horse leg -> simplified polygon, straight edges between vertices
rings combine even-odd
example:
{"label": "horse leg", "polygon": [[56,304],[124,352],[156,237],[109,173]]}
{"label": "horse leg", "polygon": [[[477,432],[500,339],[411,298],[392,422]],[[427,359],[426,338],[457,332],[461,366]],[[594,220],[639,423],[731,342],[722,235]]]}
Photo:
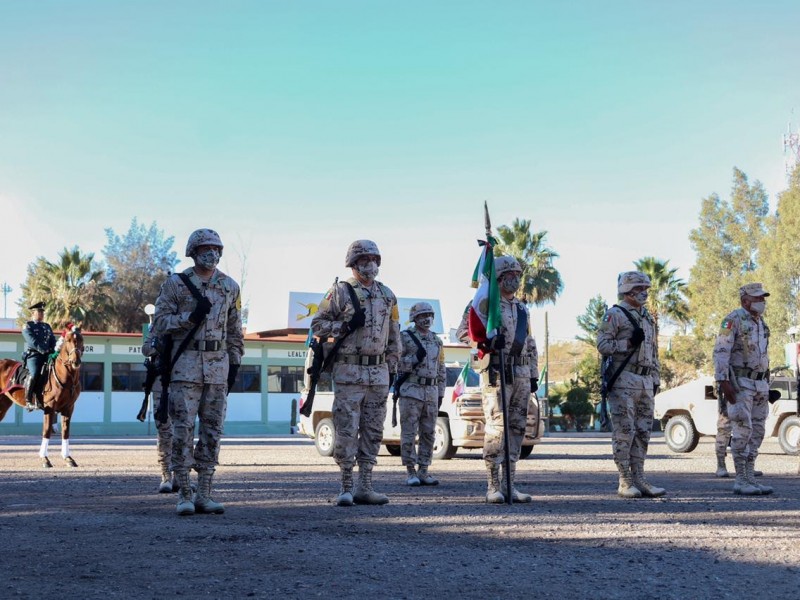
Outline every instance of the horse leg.
{"label": "horse leg", "polygon": [[44,409],[42,439],[41,446],[39,454],[43,468],[51,468],[53,466],[48,457],[49,443],[52,433],[52,426],[54,418],[54,410],[50,407]]}
{"label": "horse leg", "polygon": [[0,421],[2,421],[7,413],[9,408],[12,406],[13,402],[9,398],[4,395],[0,396]]}
{"label": "horse leg", "polygon": [[61,453],[64,460],[69,466],[74,467],[78,466],[75,460],[71,457],[70,452],[69,436],[70,434],[71,412],[68,414],[62,414],[62,448]]}

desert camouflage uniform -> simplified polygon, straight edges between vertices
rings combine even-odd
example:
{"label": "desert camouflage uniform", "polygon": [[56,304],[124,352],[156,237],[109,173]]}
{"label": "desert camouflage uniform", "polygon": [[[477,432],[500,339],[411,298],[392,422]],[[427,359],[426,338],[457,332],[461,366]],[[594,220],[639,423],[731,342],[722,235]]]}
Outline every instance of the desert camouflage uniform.
{"label": "desert camouflage uniform", "polygon": [[[446,384],[446,371],[442,341],[432,330],[422,334],[413,325],[410,329],[414,333],[426,352],[425,358],[418,364],[416,357],[418,347],[406,330],[401,335],[403,352],[398,369],[400,373],[411,373],[413,377],[435,379],[435,384],[423,385],[413,379],[405,382],[399,390],[399,401],[401,425],[401,446],[402,464],[407,467],[417,465],[426,467],[431,465],[436,423],[438,412],[438,399],[444,395]],[[419,451],[414,447],[419,432]]]}
{"label": "desert camouflage uniform", "polygon": [[720,413],[717,420],[717,431],[715,441],[715,454],[723,459],[726,455],[730,440],[732,431],[732,425],[730,419],[726,414]]}
{"label": "desert camouflage uniform", "polygon": [[[229,364],[240,364],[244,349],[240,310],[241,306],[239,286],[234,280],[217,269],[206,284],[190,268],[184,271],[202,294],[211,302],[211,310],[196,333],[191,343],[179,358],[172,372],[169,394],[170,406],[169,415],[173,424],[173,433],[171,467],[173,471],[185,472],[193,467],[197,470],[213,471],[218,462],[219,447],[227,405],[226,396]],[[188,318],[198,303],[177,275],[173,274],[163,283],[156,305],[154,328],[158,335],[172,333],[175,351],[194,325]],[[197,446],[193,444],[195,420],[199,413],[200,421]],[[215,341],[221,346],[216,350],[197,350],[198,346],[212,345]]]}
{"label": "desert camouflage uniform", "polygon": [[[769,371],[768,346],[770,331],[763,319],[753,317],[745,308],[737,308],[724,319],[714,347],[713,355],[716,381],[730,380],[729,367],[750,369],[764,374]],[[768,412],[769,381],[765,378],[758,380],[738,375],[733,383],[737,388],[736,403],[726,405],[731,427],[731,453],[734,458],[755,459],[765,434],[765,423]]]}
{"label": "desert camouflage uniform", "polygon": [[[156,421],[157,437],[157,451],[158,463],[161,469],[162,477],[166,478],[171,471],[172,437],[173,437],[171,420],[168,415],[163,424]],[[152,387],[150,396],[153,415],[158,413],[161,396],[162,388],[159,374],[155,380]],[[142,353],[145,357],[154,358],[157,353],[155,346],[155,332],[149,333],[142,347]]]}
{"label": "desert camouflage uniform", "polygon": [[[608,401],[612,427],[612,452],[616,465],[630,464],[631,467],[643,465],[647,455],[654,413],[654,386],[660,385],[660,367],[654,321],[645,308],[635,308],[623,299],[618,305],[625,308],[644,331],[645,338],[628,363],[628,368],[622,371],[608,395]],[[629,319],[618,306],[612,306],[607,312],[599,328],[597,346],[599,352],[604,356],[613,356],[615,371],[630,352],[630,342],[634,329]],[[633,372],[629,369],[647,369],[646,375]]]}
{"label": "desert camouflage uniform", "polygon": [[[333,379],[335,386],[333,409],[335,436],[333,458],[340,467],[352,469],[355,464],[366,465],[370,468],[375,464],[382,438],[389,385],[389,370],[395,371],[402,348],[400,339],[399,316],[396,297],[388,287],[376,280],[367,288],[352,278],[347,281],[352,285],[365,313],[365,325],[349,335],[342,344],[333,367]],[[356,312],[344,282],[337,282],[326,294],[312,320],[311,328],[315,336],[337,338],[344,334],[344,325]],[[356,357],[370,357],[379,364],[372,365],[349,364],[345,361]]]}

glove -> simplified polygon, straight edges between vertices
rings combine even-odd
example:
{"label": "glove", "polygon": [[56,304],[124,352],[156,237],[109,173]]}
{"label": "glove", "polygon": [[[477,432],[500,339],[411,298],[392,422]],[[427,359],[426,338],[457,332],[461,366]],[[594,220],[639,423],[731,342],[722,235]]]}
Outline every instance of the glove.
{"label": "glove", "polygon": [[396,373],[390,371],[389,376],[389,388],[392,389],[396,380]]}
{"label": "glove", "polygon": [[727,380],[718,381],[720,390],[722,392],[724,400],[731,405],[736,404],[736,391],[731,382]]}
{"label": "glove", "polygon": [[365,325],[365,312],[362,310],[357,310],[353,316],[348,323],[348,328],[351,332]]}
{"label": "glove", "polygon": [[201,323],[206,316],[210,313],[211,307],[211,302],[207,298],[203,297],[202,299],[198,301],[197,305],[189,316],[189,321],[195,324]]}
{"label": "glove", "polygon": [[660,385],[658,384],[653,384],[653,395],[656,395],[660,390]]}
{"label": "glove", "polygon": [[424,348],[420,347],[419,347],[416,352],[416,358],[418,363],[420,363],[426,358],[427,354],[426,350]]}
{"label": "glove", "polygon": [[439,396],[438,398],[438,402],[437,409],[441,409],[442,404],[443,400],[443,396]]}
{"label": "glove", "polygon": [[227,379],[227,388],[226,395],[230,392],[236,380],[237,375],[241,364],[237,364],[229,363],[229,371]]}
{"label": "glove", "polygon": [[534,377],[533,376],[530,380],[531,388],[531,392],[535,392],[538,391],[538,378]]}
{"label": "glove", "polygon": [[502,333],[498,333],[495,337],[490,340],[489,348],[494,351],[500,350],[505,348],[506,342],[506,338]]}
{"label": "glove", "polygon": [[645,339],[645,334],[642,328],[638,327],[634,329],[633,334],[630,340],[631,345],[631,349],[641,344]]}

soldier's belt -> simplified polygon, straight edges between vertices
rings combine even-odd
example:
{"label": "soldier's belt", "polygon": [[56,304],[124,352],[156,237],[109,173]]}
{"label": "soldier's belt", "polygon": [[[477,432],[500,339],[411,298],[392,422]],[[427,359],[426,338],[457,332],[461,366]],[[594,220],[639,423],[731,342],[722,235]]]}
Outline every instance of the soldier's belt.
{"label": "soldier's belt", "polygon": [[[506,358],[506,364],[514,366],[525,366],[530,364],[531,360],[530,356],[515,356],[508,355]],[[492,354],[491,361],[492,366],[499,366],[499,359],[496,355]]]}
{"label": "soldier's belt", "polygon": [[633,365],[627,364],[623,370],[631,372],[637,375],[643,376],[647,376],[654,370],[650,367],[636,365]]}
{"label": "soldier's belt", "polygon": [[746,378],[753,380],[761,380],[766,379],[768,375],[768,371],[755,371],[754,369],[737,367],[730,367],[736,376]]}
{"label": "soldier's belt", "polygon": [[189,344],[189,349],[203,352],[204,351],[218,351],[223,349],[223,342],[219,340],[194,340]]}
{"label": "soldier's belt", "polygon": [[344,354],[338,353],[335,359],[335,362],[354,365],[365,366],[377,366],[385,363],[385,354],[375,355],[366,355]]}
{"label": "soldier's belt", "polygon": [[433,386],[437,384],[438,380],[437,378],[431,378],[421,377],[414,375],[410,375],[406,380],[407,382],[414,383],[424,386]]}

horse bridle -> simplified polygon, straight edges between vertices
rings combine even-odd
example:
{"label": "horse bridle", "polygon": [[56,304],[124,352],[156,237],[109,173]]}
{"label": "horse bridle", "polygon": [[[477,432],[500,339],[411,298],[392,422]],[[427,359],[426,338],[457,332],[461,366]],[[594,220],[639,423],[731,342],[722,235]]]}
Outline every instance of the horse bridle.
{"label": "horse bridle", "polygon": [[[77,368],[80,364],[80,359],[82,355],[82,351],[80,350],[78,340],[77,342],[78,335],[74,335],[75,340],[73,349],[68,351],[66,359],[62,358],[59,354],[58,359],[62,364],[71,366],[73,368]],[[70,358],[77,353],[77,359]]]}

